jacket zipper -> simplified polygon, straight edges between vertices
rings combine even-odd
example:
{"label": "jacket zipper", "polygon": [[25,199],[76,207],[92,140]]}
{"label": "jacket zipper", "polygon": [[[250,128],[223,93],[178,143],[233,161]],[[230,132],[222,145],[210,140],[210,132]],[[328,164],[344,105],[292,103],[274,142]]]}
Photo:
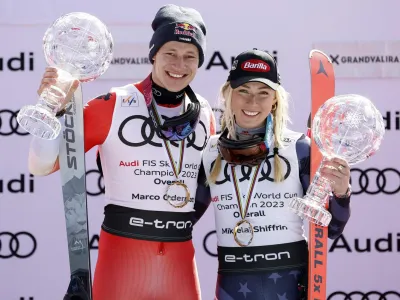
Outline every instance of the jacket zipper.
{"label": "jacket zipper", "polygon": [[165,251],[165,247],[164,242],[160,242],[159,244],[158,251],[158,255],[164,255]]}

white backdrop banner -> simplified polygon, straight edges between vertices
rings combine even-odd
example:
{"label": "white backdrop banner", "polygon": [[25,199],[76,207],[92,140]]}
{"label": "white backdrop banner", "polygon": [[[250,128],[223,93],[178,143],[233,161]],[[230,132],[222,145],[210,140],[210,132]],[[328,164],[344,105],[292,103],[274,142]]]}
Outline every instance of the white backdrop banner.
{"label": "white backdrop banner", "polygon": [[319,49],[329,55],[334,66],[336,78],[400,78],[400,41],[355,41],[353,42],[316,43],[314,43],[314,48]]}
{"label": "white backdrop banner", "polygon": [[[400,33],[400,19],[398,15],[400,4],[397,0],[385,0],[378,5],[360,0],[338,0],[328,5],[319,0],[299,1],[247,1],[240,5],[232,5],[222,1],[203,1],[185,0],[176,3],[197,8],[202,14],[207,26],[207,47],[205,61],[192,84],[193,89],[207,99],[213,107],[218,107],[217,98],[219,88],[225,81],[234,56],[243,51],[254,47],[267,50],[277,58],[284,88],[291,94],[290,107],[293,130],[305,132],[310,108],[310,78],[308,55],[311,49],[318,48],[332,57],[336,74],[336,94],[357,93],[372,99],[385,118],[387,131],[380,151],[368,161],[352,167],[352,182],[354,193],[352,200],[352,215],[342,237],[329,243],[328,270],[328,300],[400,299],[400,289],[398,281],[400,226],[398,221],[400,181],[400,162],[398,158],[400,122],[398,103],[400,81],[398,64]],[[2,89],[0,110],[0,300],[45,300],[62,299],[69,281],[69,267],[60,174],[56,173],[46,177],[37,177],[29,174],[27,162],[30,137],[16,123],[16,113],[23,105],[36,103],[37,91],[45,66],[42,50],[42,40],[45,30],[56,18],[68,12],[83,11],[96,15],[109,26],[115,42],[115,57],[108,72],[95,81],[83,85],[84,98],[88,100],[109,91],[112,87],[121,86],[142,79],[150,70],[147,49],[151,34],[151,22],[158,8],[166,3],[160,0],[146,1],[139,5],[132,1],[114,0],[106,5],[94,0],[40,0],[19,2],[14,0],[1,0],[0,5],[0,85]],[[213,207],[210,207],[194,229],[194,243],[203,299],[213,299],[217,275],[216,242]],[[86,160],[91,246],[92,274],[96,266],[98,238],[103,217],[104,184],[95,164],[95,148],[87,153]],[[368,62],[355,62],[354,57],[370,57]],[[215,113],[218,120],[220,112],[216,109]]]}
{"label": "white backdrop banner", "polygon": [[116,45],[112,61],[111,62],[111,66],[108,71],[104,74],[101,79],[116,79],[137,80],[141,80],[147,76],[151,70],[152,65],[148,57],[148,51],[149,47],[148,44],[142,43],[137,43],[133,44],[122,44]]}

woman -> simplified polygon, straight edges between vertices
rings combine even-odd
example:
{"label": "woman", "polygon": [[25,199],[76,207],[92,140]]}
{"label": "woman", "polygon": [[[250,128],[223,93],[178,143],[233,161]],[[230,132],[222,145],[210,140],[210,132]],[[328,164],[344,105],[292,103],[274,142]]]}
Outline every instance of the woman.
{"label": "woman", "polygon": [[[207,101],[193,92],[189,85],[204,61],[206,28],[201,16],[195,9],[166,5],[157,12],[152,24],[154,32],[150,42],[149,57],[153,64],[152,72],[143,81],[113,89],[108,93],[88,102],[84,109],[85,152],[98,145],[105,185],[105,216],[100,235],[99,252],[93,283],[93,300],[176,299],[178,292],[184,300],[201,300],[192,240],[192,228],[209,204],[202,199],[209,199],[206,188],[197,181],[205,183],[205,173],[200,169],[202,152],[209,137],[215,130],[213,113]],[[34,138],[31,145],[29,162],[31,174],[48,175],[58,170],[58,141],[46,141]],[[58,77],[55,69],[48,68],[43,77],[39,94]],[[72,290],[70,297],[76,296]]]}
{"label": "woman", "polygon": [[[211,137],[203,154],[203,163],[210,188],[214,206],[218,244],[219,272],[215,298],[220,300],[243,299],[250,300],[281,299],[305,299],[307,282],[307,267],[308,251],[301,218],[288,209],[288,203],[295,197],[301,197],[306,193],[310,179],[310,139],[301,133],[291,131],[286,128],[288,117],[287,93],[280,84],[280,78],[274,58],[266,52],[255,49],[241,53],[234,61],[227,82],[222,86],[221,91],[225,109],[222,118],[222,134]],[[328,229],[331,240],[338,237],[342,232],[350,216],[349,202],[350,198],[350,170],[346,161],[336,158],[326,162],[320,173],[332,182],[333,195],[330,199],[330,211],[333,217]]]}

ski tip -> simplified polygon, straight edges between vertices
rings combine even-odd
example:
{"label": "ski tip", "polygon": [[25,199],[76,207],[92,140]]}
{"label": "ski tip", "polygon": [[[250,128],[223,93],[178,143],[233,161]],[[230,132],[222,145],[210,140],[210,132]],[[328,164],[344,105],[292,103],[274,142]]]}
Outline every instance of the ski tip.
{"label": "ski tip", "polygon": [[311,50],[309,54],[309,58],[312,58],[314,54],[318,53],[325,56],[329,63],[333,63],[332,62],[329,56],[320,50],[314,49],[312,50]]}

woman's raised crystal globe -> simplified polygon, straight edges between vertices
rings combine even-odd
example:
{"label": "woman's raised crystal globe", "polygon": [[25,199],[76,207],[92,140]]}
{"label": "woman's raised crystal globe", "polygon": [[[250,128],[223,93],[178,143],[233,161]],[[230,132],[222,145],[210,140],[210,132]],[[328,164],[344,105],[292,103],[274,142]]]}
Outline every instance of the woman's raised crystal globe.
{"label": "woman's raised crystal globe", "polygon": [[382,115],[370,100],[360,95],[350,94],[336,96],[326,101],[318,110],[314,118],[312,127],[313,137],[323,156],[328,157],[339,157],[347,161],[349,165],[353,165],[362,162],[375,153],[380,147],[385,131],[384,121]]}

